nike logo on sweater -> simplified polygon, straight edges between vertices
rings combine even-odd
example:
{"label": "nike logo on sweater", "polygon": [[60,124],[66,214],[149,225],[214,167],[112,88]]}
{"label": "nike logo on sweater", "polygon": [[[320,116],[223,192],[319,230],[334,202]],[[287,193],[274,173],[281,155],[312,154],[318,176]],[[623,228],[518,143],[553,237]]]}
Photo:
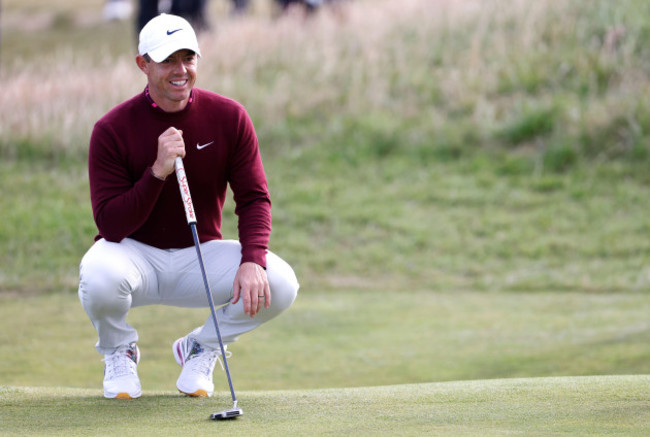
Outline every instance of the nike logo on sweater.
{"label": "nike logo on sweater", "polygon": [[200,150],[204,148],[209,146],[215,142],[213,140],[212,142],[201,145],[200,146],[198,142],[197,141],[197,146],[196,146],[198,150]]}

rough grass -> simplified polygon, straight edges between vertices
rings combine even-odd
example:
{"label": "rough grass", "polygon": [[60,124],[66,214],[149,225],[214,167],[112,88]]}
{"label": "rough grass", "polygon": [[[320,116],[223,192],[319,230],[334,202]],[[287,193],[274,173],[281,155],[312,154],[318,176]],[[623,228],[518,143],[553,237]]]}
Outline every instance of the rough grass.
{"label": "rough grass", "polygon": [[[341,166],[334,177],[329,163],[312,154],[293,159],[267,160],[267,171],[274,203],[274,230],[270,247],[294,265],[305,289],[329,289],[343,287],[402,290],[413,289],[448,290],[575,291],[594,293],[623,292],[646,292],[650,283],[647,212],[650,208],[646,184],[628,176],[627,166],[594,168],[563,175],[533,177],[496,174],[479,160],[416,167],[406,159],[353,168]],[[13,188],[0,198],[3,220],[0,226],[0,290],[27,293],[76,290],[78,262],[91,243],[95,230],[89,203],[86,170],[76,166],[31,165],[26,163],[0,164],[0,184]],[[227,237],[236,239],[236,220],[230,203],[226,209],[224,232]],[[505,160],[500,166],[514,166],[518,163]]]}

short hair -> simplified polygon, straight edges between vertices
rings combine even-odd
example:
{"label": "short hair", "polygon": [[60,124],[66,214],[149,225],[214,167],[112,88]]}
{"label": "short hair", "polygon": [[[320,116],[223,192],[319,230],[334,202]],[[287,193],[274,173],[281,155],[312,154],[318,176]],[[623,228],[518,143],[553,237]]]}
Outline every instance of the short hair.
{"label": "short hair", "polygon": [[[149,53],[144,53],[146,54],[142,55],[146,62],[148,63],[152,61],[152,58],[147,54]],[[193,54],[191,55],[195,55],[198,54],[194,51],[189,49],[186,50],[188,50]]]}

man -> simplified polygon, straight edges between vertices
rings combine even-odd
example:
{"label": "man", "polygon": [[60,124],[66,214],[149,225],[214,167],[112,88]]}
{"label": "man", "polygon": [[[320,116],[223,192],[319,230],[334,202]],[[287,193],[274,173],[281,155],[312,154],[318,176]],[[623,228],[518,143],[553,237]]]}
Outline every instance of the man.
{"label": "man", "polygon": [[[207,307],[208,303],[190,229],[187,225],[177,181],[173,174],[175,157],[182,156],[193,197],[201,246],[215,305],[225,304],[217,313],[225,346],[287,309],[297,296],[298,283],[291,266],[267,249],[271,227],[270,200],[256,136],[251,120],[239,103],[214,93],[194,87],[200,53],[194,30],[186,20],[178,16],[162,14],[152,19],[140,32],[136,64],[147,77],[147,86],[143,92],[115,107],[96,123],[90,139],[89,158],[90,192],[94,218],[99,231],[95,243],[81,260],[79,294],[82,305],[98,333],[97,351],[105,355],[104,396],[108,398],[137,398],[142,394],[137,368],[140,357],[137,331],[125,321],[127,314],[132,307],[157,304],[191,307]],[[209,316],[205,323],[173,344],[173,353],[182,370],[176,384],[179,391],[191,396],[210,396],[214,389],[212,373],[221,351],[213,321]],[[228,184],[232,188],[238,217],[239,241],[224,241],[220,231],[221,215]]]}

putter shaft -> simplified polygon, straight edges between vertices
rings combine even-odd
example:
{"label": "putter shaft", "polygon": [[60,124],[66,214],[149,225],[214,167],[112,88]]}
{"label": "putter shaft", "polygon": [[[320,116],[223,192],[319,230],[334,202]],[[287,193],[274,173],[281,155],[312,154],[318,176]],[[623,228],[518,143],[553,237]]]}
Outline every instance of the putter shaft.
{"label": "putter shaft", "polygon": [[220,345],[221,353],[233,402],[233,408],[220,413],[215,413],[209,417],[216,420],[213,416],[218,416],[222,419],[233,418],[243,414],[243,411],[237,407],[237,401],[231,377],[224,347],[220,331],[213,299],[206,273],[196,226],[197,222],[186,173],[181,156],[175,159],[175,170],[183,203],[185,210],[187,221],[191,229],[204,284],[205,289],[218,339]]}

